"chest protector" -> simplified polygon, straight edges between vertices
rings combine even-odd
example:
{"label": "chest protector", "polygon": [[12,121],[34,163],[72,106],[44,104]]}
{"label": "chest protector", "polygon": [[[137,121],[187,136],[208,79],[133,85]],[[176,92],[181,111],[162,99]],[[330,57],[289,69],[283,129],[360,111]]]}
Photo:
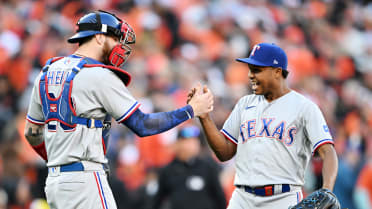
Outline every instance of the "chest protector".
{"label": "chest protector", "polygon": [[48,130],[56,130],[56,126],[48,122],[53,121],[58,121],[61,127],[66,131],[73,131],[77,124],[85,125],[89,128],[103,128],[102,135],[104,150],[106,153],[105,143],[106,145],[109,135],[109,130],[111,126],[111,116],[107,115],[103,121],[92,118],[86,118],[77,116],[72,102],[71,95],[73,84],[73,80],[78,73],[84,68],[91,67],[100,67],[107,68],[114,72],[124,83],[126,86],[129,85],[131,78],[127,72],[119,68],[114,67],[101,64],[97,64],[97,61],[87,58],[82,58],[78,64],[73,67],[71,72],[62,84],[62,88],[57,98],[55,98],[53,94],[48,93],[48,79],[47,75],[50,65],[54,62],[63,58],[64,57],[50,58],[42,70],[42,75],[39,84],[39,93],[43,111],[45,122],[48,126]]}

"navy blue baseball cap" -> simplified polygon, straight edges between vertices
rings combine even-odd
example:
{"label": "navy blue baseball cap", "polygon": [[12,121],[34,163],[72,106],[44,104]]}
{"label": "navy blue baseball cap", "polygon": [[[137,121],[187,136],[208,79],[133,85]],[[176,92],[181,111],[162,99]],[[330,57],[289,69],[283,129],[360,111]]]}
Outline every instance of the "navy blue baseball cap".
{"label": "navy blue baseball cap", "polygon": [[254,65],[264,67],[279,67],[283,69],[283,70],[287,70],[287,58],[286,54],[283,49],[273,43],[261,43],[254,46],[249,57],[247,58],[240,58],[235,60],[237,61]]}

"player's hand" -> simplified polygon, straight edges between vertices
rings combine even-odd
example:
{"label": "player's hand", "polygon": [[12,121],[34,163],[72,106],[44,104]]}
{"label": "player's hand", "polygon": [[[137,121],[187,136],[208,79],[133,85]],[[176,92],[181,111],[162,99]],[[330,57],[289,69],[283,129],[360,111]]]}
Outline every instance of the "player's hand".
{"label": "player's hand", "polygon": [[189,90],[186,103],[189,104],[190,101],[194,95],[196,91],[196,90],[195,86],[194,88],[192,88]]}
{"label": "player's hand", "polygon": [[315,208],[324,209],[341,209],[340,203],[339,202],[335,194],[333,194],[330,190],[326,189],[319,189],[309,195],[296,205],[288,208],[291,209],[311,209]]}
{"label": "player's hand", "polygon": [[199,83],[198,83],[195,88],[191,89],[190,99],[188,99],[188,104],[192,106],[194,113],[195,118],[197,116],[201,118],[207,117],[207,114],[213,110],[213,101],[214,103],[213,95],[210,90],[206,86],[202,87],[203,86]]}

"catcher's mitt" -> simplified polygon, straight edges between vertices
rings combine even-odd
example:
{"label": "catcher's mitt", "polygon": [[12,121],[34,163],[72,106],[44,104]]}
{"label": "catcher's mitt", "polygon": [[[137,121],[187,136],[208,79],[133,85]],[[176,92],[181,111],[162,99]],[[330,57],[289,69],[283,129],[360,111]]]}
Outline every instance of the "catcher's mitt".
{"label": "catcher's mitt", "polygon": [[326,189],[320,189],[312,193],[296,205],[294,206],[288,208],[290,209],[341,209],[340,203],[339,202],[337,198],[330,190]]}

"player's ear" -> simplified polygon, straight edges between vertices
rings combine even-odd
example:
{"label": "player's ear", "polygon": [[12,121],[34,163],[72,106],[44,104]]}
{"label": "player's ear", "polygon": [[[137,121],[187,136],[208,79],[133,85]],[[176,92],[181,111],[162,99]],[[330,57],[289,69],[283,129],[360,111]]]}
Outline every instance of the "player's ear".
{"label": "player's ear", "polygon": [[105,35],[101,34],[95,34],[94,37],[95,35],[95,40],[98,45],[103,45],[105,41],[106,37]]}
{"label": "player's ear", "polygon": [[275,71],[275,77],[278,78],[282,77],[282,68],[278,67],[274,69]]}

